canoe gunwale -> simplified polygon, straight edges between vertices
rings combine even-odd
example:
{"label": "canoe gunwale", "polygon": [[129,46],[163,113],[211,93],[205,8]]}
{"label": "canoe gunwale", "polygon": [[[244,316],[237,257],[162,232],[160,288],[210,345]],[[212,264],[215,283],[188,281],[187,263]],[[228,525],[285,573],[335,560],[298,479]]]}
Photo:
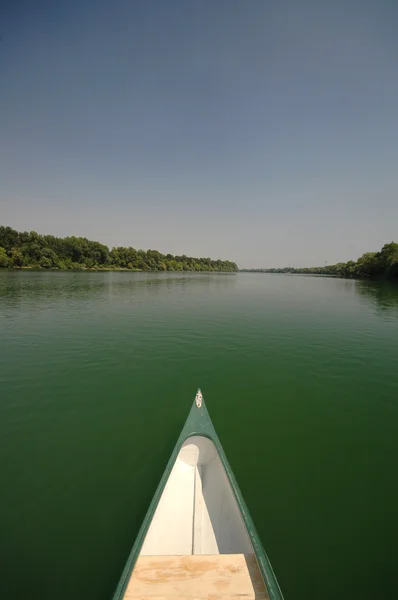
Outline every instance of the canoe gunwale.
{"label": "canoe gunwale", "polygon": [[269,595],[270,600],[283,600],[283,596],[268,558],[265,552],[245,502],[217,435],[203,400],[200,407],[194,402],[187,419],[168,462],[141,526],[134,544],[129,555],[112,600],[122,600],[124,596],[133,570],[141,551],[146,536],[169,477],[183,444],[190,438],[196,436],[205,437],[213,442],[217,450],[248,533],[257,561],[258,565]]}

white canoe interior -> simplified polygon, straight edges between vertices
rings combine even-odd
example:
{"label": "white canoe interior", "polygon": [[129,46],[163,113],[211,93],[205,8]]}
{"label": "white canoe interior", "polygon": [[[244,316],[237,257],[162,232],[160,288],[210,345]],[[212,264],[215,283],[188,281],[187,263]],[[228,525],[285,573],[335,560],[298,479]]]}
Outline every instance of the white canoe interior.
{"label": "white canoe interior", "polygon": [[214,443],[206,437],[194,436],[187,439],[179,453],[163,492],[144,541],[141,552],[126,591],[125,598],[217,598],[264,599],[268,598],[258,567],[251,542],[228,478]]}
{"label": "white canoe interior", "polygon": [[196,436],[188,439],[182,446],[167,483],[150,526],[141,551],[141,555],[179,555],[249,553],[253,552],[251,543],[228,479],[214,443],[206,437]]}

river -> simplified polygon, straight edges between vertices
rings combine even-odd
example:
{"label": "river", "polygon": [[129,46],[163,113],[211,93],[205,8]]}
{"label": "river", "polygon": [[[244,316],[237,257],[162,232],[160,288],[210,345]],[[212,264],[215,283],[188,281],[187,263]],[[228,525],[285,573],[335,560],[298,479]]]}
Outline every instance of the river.
{"label": "river", "polygon": [[397,569],[398,499],[398,285],[295,275],[54,272],[0,271],[0,277],[0,550],[1,560],[0,597],[9,600],[40,598],[103,600],[110,599],[151,498],[186,417],[198,385],[202,388],[208,409],[287,600],[358,600],[398,597]]}

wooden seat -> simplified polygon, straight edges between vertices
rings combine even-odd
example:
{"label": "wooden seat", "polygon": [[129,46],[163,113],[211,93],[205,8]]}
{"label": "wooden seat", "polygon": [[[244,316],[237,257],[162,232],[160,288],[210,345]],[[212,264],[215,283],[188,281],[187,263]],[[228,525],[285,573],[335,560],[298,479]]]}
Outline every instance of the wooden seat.
{"label": "wooden seat", "polygon": [[254,555],[234,554],[219,554],[217,555],[160,556],[140,556],[132,573],[124,598],[126,600],[231,600],[237,598],[241,600],[269,600],[269,598]]}

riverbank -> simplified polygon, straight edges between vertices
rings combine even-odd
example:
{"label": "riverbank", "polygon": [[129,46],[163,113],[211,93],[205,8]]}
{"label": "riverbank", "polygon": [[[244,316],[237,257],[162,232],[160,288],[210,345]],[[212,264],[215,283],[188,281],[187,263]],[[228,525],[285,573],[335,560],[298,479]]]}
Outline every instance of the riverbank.
{"label": "riverbank", "polygon": [[88,267],[84,266],[80,267],[66,268],[52,267],[46,268],[38,266],[13,266],[11,267],[0,267],[0,271],[21,271],[44,272],[106,272],[147,273],[172,273],[181,274],[185,273],[196,274],[230,274],[237,274],[237,272],[225,271],[195,270],[192,269],[178,270],[173,271],[169,270],[128,268],[118,267]]}
{"label": "riverbank", "polygon": [[309,275],[325,275],[351,279],[376,280],[385,280],[398,281],[398,243],[391,242],[384,245],[379,252],[368,252],[364,254],[356,261],[349,261],[345,263],[338,263],[321,267],[310,267],[296,268],[292,267],[257,269],[242,269],[241,272],[270,273],[300,274]]}
{"label": "riverbank", "polygon": [[347,275],[335,273],[313,272],[303,272],[303,270],[298,269],[294,270],[264,269],[257,270],[253,269],[242,269],[238,271],[241,273],[265,274],[286,275],[300,275],[303,277],[318,277],[342,279],[347,279],[359,281],[390,282],[394,283],[394,282],[398,283],[398,276],[389,277],[385,276],[380,276],[374,277],[354,275]]}
{"label": "riverbank", "polygon": [[19,232],[7,226],[0,226],[0,267],[25,268],[23,267],[50,269],[69,270],[124,270],[128,271],[211,272],[237,272],[238,268],[235,262],[220,259],[214,260],[208,257],[190,257],[185,254],[181,255],[163,254],[156,250],[143,250],[130,247],[117,246],[110,249],[104,244],[81,237],[70,236],[63,238],[59,238],[52,235],[42,235],[33,231],[27,232]]}

